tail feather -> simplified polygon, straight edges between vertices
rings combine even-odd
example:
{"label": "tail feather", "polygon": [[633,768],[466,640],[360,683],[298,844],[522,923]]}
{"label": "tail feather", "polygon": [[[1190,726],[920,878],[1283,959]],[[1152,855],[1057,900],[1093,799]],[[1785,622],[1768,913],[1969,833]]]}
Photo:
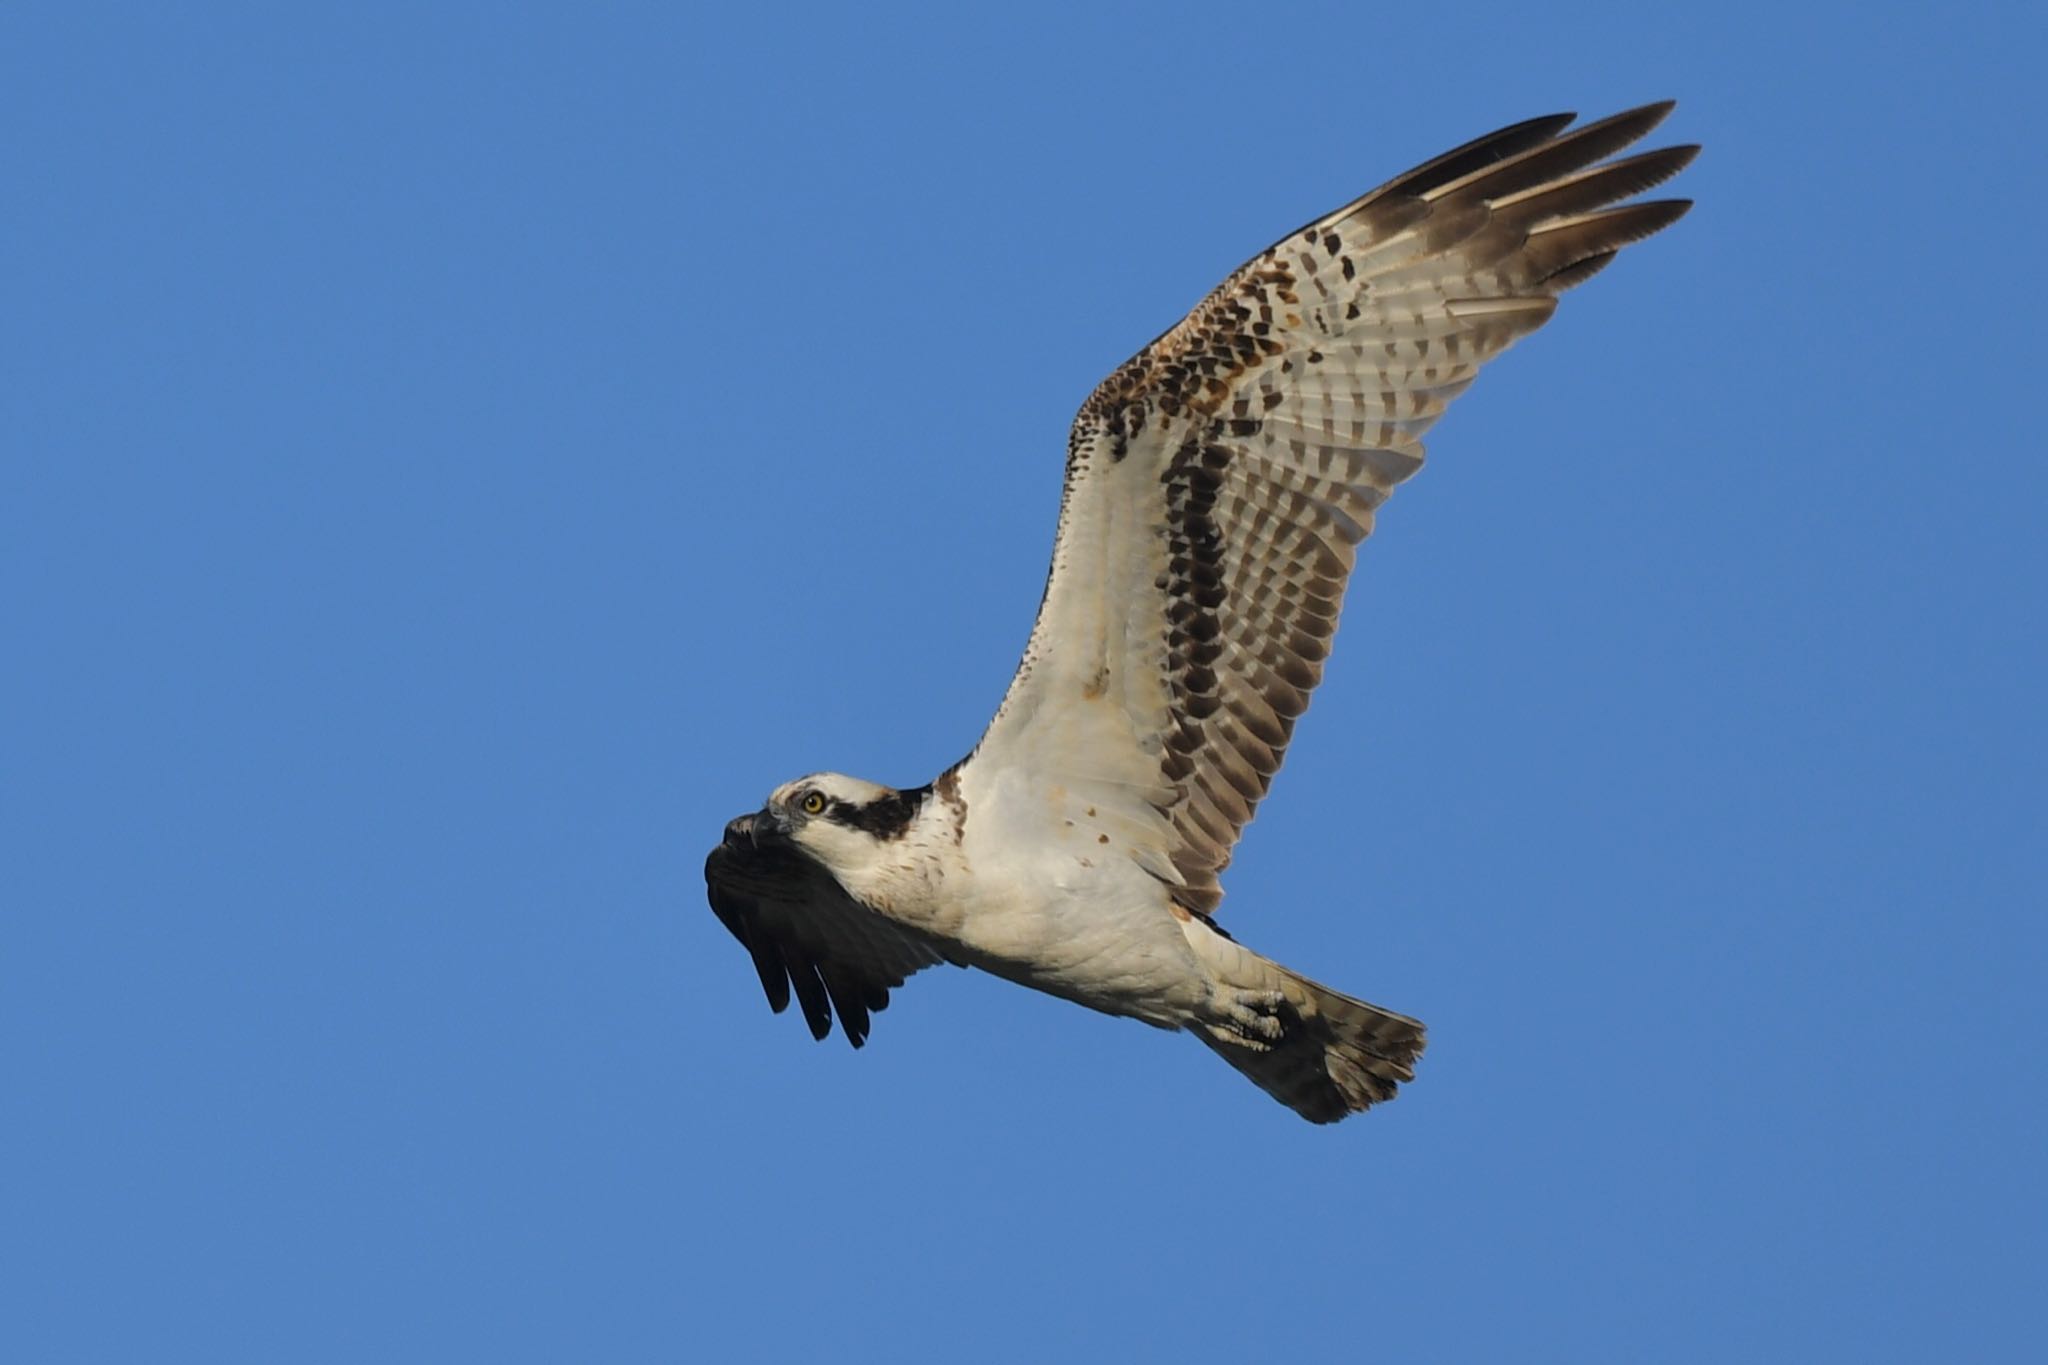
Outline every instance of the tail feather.
{"label": "tail feather", "polygon": [[1330,1123],[1394,1097],[1400,1084],[1414,1079],[1414,1065],[1426,1045],[1423,1023],[1345,995],[1261,958],[1268,968],[1280,1001],[1268,1015],[1278,1037],[1262,1037],[1228,1024],[1208,1024],[1193,1030],[1203,1042],[1255,1084],[1313,1123]]}

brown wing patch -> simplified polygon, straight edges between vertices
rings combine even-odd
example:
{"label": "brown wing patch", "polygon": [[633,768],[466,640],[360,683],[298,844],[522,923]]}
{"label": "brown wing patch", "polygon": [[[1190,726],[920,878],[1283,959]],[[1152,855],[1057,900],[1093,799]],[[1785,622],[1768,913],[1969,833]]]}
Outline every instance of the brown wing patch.
{"label": "brown wing patch", "polygon": [[1156,748],[1178,846],[1172,852],[1178,904],[1206,915],[1222,898],[1217,876],[1270,784],[1327,658],[1357,546],[1370,532],[1378,506],[1423,463],[1422,435],[1488,360],[1550,318],[1560,292],[1592,276],[1622,247],[1676,221],[1685,201],[1610,206],[1680,171],[1698,149],[1680,146],[1601,163],[1657,125],[1671,106],[1657,103],[1567,132],[1570,115],[1532,120],[1465,144],[1283,239],[1229,277],[1180,323],[1115,371],[1082,406],[1070,450],[1107,447],[1114,463],[1139,456],[1156,462],[1168,557],[1152,598],[1124,606],[1154,619],[1130,624],[1161,636],[1171,718]]}

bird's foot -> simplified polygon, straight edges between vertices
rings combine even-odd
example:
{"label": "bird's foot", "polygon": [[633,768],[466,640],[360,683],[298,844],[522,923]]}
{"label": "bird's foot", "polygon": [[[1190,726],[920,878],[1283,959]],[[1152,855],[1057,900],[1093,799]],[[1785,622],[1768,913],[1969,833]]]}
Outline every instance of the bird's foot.
{"label": "bird's foot", "polygon": [[1221,1015],[1217,1025],[1231,1040],[1258,1050],[1265,1050],[1282,1039],[1286,1031],[1280,1012],[1285,1002],[1285,996],[1278,990],[1250,990],[1224,986],[1217,989],[1211,999]]}

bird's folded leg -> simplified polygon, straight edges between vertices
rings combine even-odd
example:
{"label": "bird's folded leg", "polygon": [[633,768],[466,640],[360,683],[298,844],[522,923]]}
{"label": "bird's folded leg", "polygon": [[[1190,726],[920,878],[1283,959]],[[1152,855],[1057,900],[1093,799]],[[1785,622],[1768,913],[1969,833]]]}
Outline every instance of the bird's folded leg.
{"label": "bird's folded leg", "polygon": [[1250,990],[1224,986],[1216,989],[1212,996],[1212,1004],[1220,1012],[1218,1036],[1261,1052],[1283,1039],[1286,1031],[1280,1012],[1286,1002],[1283,993],[1277,990]]}

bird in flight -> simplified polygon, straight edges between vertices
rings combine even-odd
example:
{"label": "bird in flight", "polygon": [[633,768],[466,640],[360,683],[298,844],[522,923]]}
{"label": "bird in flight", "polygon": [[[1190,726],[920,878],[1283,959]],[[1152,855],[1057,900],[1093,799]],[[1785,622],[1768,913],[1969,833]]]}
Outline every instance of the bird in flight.
{"label": "bird in flight", "polygon": [[729,825],[705,864],[711,908],[750,954],[775,1012],[795,997],[814,1037],[824,1039],[836,1014],[848,1042],[860,1048],[892,990],[929,965],[967,965],[1106,1013],[1188,1033],[1310,1122],[1329,1123],[1394,1096],[1424,1050],[1424,1024],[1318,984],[1239,943],[1218,924],[1219,881],[1322,674],[1356,551],[1390,492],[1423,464],[1422,437],[1488,361],[1550,318],[1561,294],[1685,213],[1688,200],[1628,201],[1684,169],[1699,149],[1680,145],[1614,159],[1671,111],[1666,101],[1572,129],[1569,113],[1519,122],[1446,153],[1291,234],[1231,274],[1186,317],[1112,373],[1084,402],[1072,427],[1050,577],[1019,668],[989,727],[969,756],[923,787],[900,790],[828,772],[791,780]]}

